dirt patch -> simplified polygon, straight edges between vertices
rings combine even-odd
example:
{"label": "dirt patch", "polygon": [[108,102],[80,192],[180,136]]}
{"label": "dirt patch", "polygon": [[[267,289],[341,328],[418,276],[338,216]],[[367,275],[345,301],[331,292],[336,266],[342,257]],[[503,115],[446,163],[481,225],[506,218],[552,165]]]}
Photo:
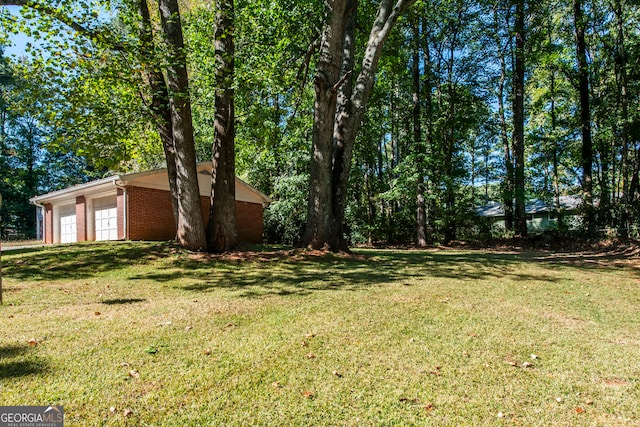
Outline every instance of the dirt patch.
{"label": "dirt patch", "polygon": [[619,387],[629,386],[631,384],[628,380],[612,378],[608,378],[610,379],[604,379],[604,384],[608,386],[616,388]]}

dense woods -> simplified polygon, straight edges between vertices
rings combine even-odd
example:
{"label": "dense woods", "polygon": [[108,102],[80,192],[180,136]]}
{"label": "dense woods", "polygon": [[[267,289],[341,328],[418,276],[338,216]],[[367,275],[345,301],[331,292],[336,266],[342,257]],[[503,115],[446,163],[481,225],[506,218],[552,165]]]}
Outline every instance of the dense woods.
{"label": "dense woods", "polygon": [[[1,236],[33,237],[35,230],[35,209],[27,201],[34,195],[119,171],[135,171],[167,166],[171,172],[178,241],[188,249],[222,251],[236,246],[232,177],[235,173],[274,199],[265,214],[266,241],[342,250],[355,243],[436,245],[458,239],[527,236],[527,204],[538,199],[551,208],[551,229],[558,233],[639,238],[640,225],[640,6],[624,0],[401,1],[334,0],[327,2],[240,0],[202,1],[148,0],[0,0],[0,18],[0,174],[2,198]],[[196,160],[215,162],[209,228],[205,230],[193,185]],[[476,214],[476,208],[500,202],[505,212],[501,227]],[[12,34],[26,34],[33,40],[24,55],[7,55]],[[562,212],[564,195],[580,201],[578,217]]]}

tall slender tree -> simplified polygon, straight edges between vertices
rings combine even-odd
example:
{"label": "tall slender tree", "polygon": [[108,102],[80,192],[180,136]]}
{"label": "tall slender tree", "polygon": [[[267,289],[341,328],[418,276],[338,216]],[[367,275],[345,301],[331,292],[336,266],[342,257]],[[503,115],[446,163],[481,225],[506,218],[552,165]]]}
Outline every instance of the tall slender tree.
{"label": "tall slender tree", "polygon": [[592,176],[593,154],[593,147],[591,127],[590,95],[589,88],[589,68],[587,60],[587,48],[585,35],[586,29],[586,23],[583,11],[581,0],[572,0],[573,10],[578,76],[578,84],[580,112],[580,124],[582,143],[582,181],[583,199],[585,214],[585,220],[587,231],[592,234],[595,230],[595,216],[593,200],[593,180]]}
{"label": "tall slender tree", "polygon": [[526,4],[525,0],[517,0],[515,4],[515,24],[514,28],[515,42],[514,68],[513,91],[513,149],[515,165],[514,169],[515,221],[515,230],[518,235],[523,236],[527,236],[527,227],[525,207],[526,198],[525,189],[525,152],[524,129],[525,113],[524,109],[525,73],[525,60],[526,56],[525,49],[525,22]]}

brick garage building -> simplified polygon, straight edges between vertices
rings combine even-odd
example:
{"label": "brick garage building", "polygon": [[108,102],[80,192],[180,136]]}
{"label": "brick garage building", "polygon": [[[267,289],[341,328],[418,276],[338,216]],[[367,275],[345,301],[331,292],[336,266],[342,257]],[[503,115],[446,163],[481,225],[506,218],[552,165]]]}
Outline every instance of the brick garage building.
{"label": "brick garage building", "polygon": [[[166,169],[138,173],[117,175],[64,189],[32,198],[31,202],[40,208],[44,226],[43,239],[46,244],[110,240],[172,240],[175,236],[175,228]],[[267,196],[236,177],[236,216],[239,236],[245,241],[252,243],[261,243],[263,231],[263,209],[271,200]],[[211,163],[200,163],[198,167],[198,176],[203,213],[206,221],[209,214],[209,197],[211,182]]]}

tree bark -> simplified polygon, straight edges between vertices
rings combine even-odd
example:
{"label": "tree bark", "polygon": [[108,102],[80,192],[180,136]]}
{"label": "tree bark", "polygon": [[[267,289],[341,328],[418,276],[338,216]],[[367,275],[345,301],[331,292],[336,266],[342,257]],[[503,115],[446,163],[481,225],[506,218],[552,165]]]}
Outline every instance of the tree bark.
{"label": "tree bark", "polygon": [[213,252],[223,252],[237,247],[239,239],[237,231],[235,203],[235,123],[234,100],[234,61],[235,53],[233,33],[234,17],[234,0],[222,0],[217,3],[215,41],[216,81],[215,98],[214,139],[212,151],[212,182],[209,219],[207,227],[207,235],[208,251]]}
{"label": "tree bark", "polygon": [[594,233],[596,228],[593,201],[592,165],[593,161],[593,153],[591,131],[591,121],[589,91],[589,67],[588,69],[585,35],[586,24],[584,18],[582,9],[581,0],[573,0],[573,6],[577,61],[579,85],[580,113],[580,120],[582,140],[582,165],[583,171],[582,184],[586,231],[590,234]]}
{"label": "tree bark", "polygon": [[[351,82],[353,67],[348,65],[355,57],[355,40],[348,30],[349,21],[355,19],[356,0],[335,0],[327,3],[328,18],[323,30],[317,74],[314,80],[316,99],[314,109],[314,126],[312,148],[309,199],[306,228],[299,245],[303,247],[324,248],[333,251],[344,251],[348,249],[344,233],[344,220],[347,187],[355,138],[363,119],[382,48],[398,18],[416,0],[398,0],[395,4],[390,0],[380,0],[376,18],[373,24],[365,50],[361,69],[352,89]],[[337,104],[340,90],[340,108]]]}
{"label": "tree bark", "polygon": [[152,57],[155,48],[153,40],[153,32],[148,7],[147,0],[137,0],[138,12],[140,17],[139,36],[141,47],[141,61],[151,94],[151,103],[150,108],[152,117],[159,134],[163,148],[167,170],[176,231],[179,221],[177,174],[174,143],[173,142],[172,119],[167,85],[161,70]]}
{"label": "tree bark", "polygon": [[515,165],[515,230],[517,235],[522,236],[527,236],[527,230],[525,201],[525,175],[524,154],[525,150],[524,137],[524,106],[525,72],[525,0],[518,0],[516,4],[515,29],[515,38],[516,42],[515,59],[513,111],[513,146]]}
{"label": "tree bark", "polygon": [[337,104],[337,90],[343,82],[339,82],[342,59],[342,50],[346,25],[347,0],[335,0],[327,3],[327,19],[322,32],[318,63],[318,71],[314,79],[315,96],[309,192],[306,227],[299,245],[303,247],[322,248],[337,250],[342,249],[332,241],[332,232],[333,214],[332,197],[333,181],[332,177],[333,149],[333,133]]}
{"label": "tree bark", "polygon": [[177,0],[158,0],[161,21],[169,55],[167,69],[167,81],[171,110],[173,140],[175,149],[176,177],[178,193],[178,216],[177,239],[181,246],[190,250],[200,251],[206,249],[206,238],[200,198],[196,166],[196,159],[186,61],[181,23]]}

